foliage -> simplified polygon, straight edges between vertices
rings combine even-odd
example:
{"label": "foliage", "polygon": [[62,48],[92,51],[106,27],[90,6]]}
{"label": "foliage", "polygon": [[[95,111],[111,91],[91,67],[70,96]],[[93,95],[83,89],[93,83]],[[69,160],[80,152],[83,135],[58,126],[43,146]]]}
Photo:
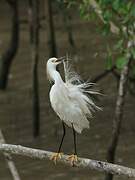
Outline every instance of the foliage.
{"label": "foliage", "polygon": [[106,60],[106,68],[107,70],[111,70],[111,69],[113,65],[112,57],[112,53],[109,47],[107,47],[107,51]]}
{"label": "foliage", "polygon": [[119,56],[116,62],[116,67],[119,69],[123,69],[124,66],[128,63],[128,59],[124,56],[121,56],[120,58]]}
{"label": "foliage", "polygon": [[[135,1],[131,0],[95,0],[95,1],[100,9],[103,22],[104,22],[102,27],[101,30],[103,35],[106,36],[111,33],[111,23],[114,23],[117,27],[119,29],[119,33],[117,35],[117,41],[113,48],[109,48],[109,44],[106,52],[107,53],[106,58],[106,69],[109,70],[113,67],[114,63],[118,71],[120,71],[128,61],[127,57],[127,53],[131,54],[132,59],[131,68],[130,74],[131,78],[135,78],[135,44],[134,42],[130,48],[128,46],[128,42],[130,41],[135,42],[135,13]],[[93,13],[97,19],[97,14],[96,10],[91,6],[91,0],[82,0],[80,1],[70,0],[68,4],[76,6],[78,6],[79,11],[80,15],[83,19],[91,20],[93,17]],[[115,61],[114,59],[115,56]]]}

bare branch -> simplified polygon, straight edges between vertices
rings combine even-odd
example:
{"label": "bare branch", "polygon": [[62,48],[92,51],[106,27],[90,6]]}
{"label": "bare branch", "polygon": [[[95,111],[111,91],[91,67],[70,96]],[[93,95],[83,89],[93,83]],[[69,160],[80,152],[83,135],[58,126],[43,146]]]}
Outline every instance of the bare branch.
{"label": "bare branch", "polygon": [[[19,175],[18,171],[16,167],[10,154],[6,153],[4,153],[4,156],[7,162],[7,164],[8,166],[12,176],[14,180],[21,180],[20,176]],[[0,128],[0,144],[3,143],[5,143],[5,140],[1,130]]]}
{"label": "bare branch", "polygon": [[90,82],[95,83],[107,76],[109,73],[113,73],[114,69],[115,71],[115,66],[114,66],[109,70],[104,70],[103,72],[99,74],[95,77],[90,80],[92,81]]}
{"label": "bare branch", "polygon": [[[95,170],[109,173],[119,175],[123,175],[129,177],[135,177],[135,169],[130,168],[119,165],[108,163],[106,162],[89,159],[83,158],[78,158],[78,160],[75,164],[76,167],[82,168],[91,169]],[[53,152],[46,151],[37,149],[33,149],[31,148],[25,147],[18,145],[4,144],[0,144],[0,152],[8,153],[16,155],[24,156],[36,159],[44,160],[52,158]],[[70,165],[69,156],[70,155],[62,155],[62,158],[57,161],[60,162],[64,164]]]}

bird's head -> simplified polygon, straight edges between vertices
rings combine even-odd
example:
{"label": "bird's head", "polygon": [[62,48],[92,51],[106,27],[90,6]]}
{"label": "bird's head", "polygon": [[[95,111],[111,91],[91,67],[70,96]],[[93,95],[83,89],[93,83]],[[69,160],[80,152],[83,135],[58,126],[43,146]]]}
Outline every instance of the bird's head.
{"label": "bird's head", "polygon": [[46,69],[47,73],[47,76],[50,81],[52,79],[51,76],[52,71],[56,70],[57,65],[63,62],[64,58],[63,57],[59,58],[52,57],[54,58],[50,58],[47,62],[47,66],[46,64],[47,71]]}
{"label": "bird's head", "polygon": [[63,58],[62,60],[62,58],[58,58],[52,57],[54,58],[50,58],[47,62],[47,68],[52,68],[56,69],[56,67],[58,64],[62,63]]}

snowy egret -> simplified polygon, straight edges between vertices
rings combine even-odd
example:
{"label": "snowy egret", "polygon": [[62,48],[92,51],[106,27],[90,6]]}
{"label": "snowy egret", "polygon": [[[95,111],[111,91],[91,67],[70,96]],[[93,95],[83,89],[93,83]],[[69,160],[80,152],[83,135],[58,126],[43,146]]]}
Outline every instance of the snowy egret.
{"label": "snowy egret", "polygon": [[[100,94],[92,89],[93,83],[86,82],[82,82],[79,77],[76,73],[72,71],[69,65],[69,60],[65,58],[58,58],[52,57],[54,58],[50,58],[47,62],[47,75],[49,80],[54,82],[53,86],[51,87],[50,94],[49,93],[51,105],[53,109],[59,117],[61,119],[63,128],[63,134],[61,142],[59,147],[58,152],[53,155],[52,160],[56,161],[59,158],[61,158],[61,149],[65,134],[66,133],[65,124],[73,129],[74,143],[74,154],[70,156],[70,160],[72,165],[74,165],[74,162],[77,161],[77,157],[76,138],[76,132],[81,133],[83,129],[88,128],[89,128],[89,123],[88,119],[92,117],[92,113],[96,110],[101,110],[101,108],[96,105],[93,100],[92,97],[94,95]],[[57,65],[61,63],[63,62],[64,66],[65,76],[65,83],[63,80],[60,74],[56,69]]]}

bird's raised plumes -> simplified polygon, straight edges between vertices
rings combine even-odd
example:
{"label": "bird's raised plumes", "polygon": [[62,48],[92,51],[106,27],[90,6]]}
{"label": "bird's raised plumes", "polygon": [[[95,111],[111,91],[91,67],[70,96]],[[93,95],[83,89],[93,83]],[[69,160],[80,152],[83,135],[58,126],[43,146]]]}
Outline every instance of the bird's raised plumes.
{"label": "bird's raised plumes", "polygon": [[62,79],[58,71],[56,71],[56,67],[60,62],[58,64],[58,59],[56,58],[52,58],[48,60],[47,65],[47,71],[49,76],[54,82],[54,84],[51,89],[50,94],[50,98],[51,104],[53,108],[56,113],[60,118],[63,121],[70,127],[72,127],[72,124],[76,132],[81,133],[81,131],[85,128],[89,128],[89,120],[92,116],[92,115],[95,110],[99,110],[102,109],[98,107],[94,102],[92,98],[93,95],[98,95],[99,93],[95,91],[92,90],[92,88],[93,84],[88,82],[82,82],[81,78],[73,71],[71,69],[69,65],[69,61],[68,60],[64,61],[61,61],[64,63],[65,79],[65,83]]}

